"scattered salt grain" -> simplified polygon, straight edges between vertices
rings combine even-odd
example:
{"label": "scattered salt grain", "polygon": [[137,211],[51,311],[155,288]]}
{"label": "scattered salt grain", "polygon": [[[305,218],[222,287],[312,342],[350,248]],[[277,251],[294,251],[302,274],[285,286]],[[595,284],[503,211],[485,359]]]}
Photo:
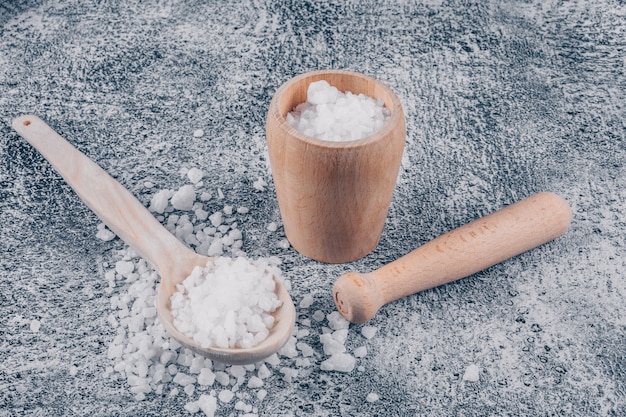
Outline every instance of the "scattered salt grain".
{"label": "scattered salt grain", "polygon": [[258,191],[264,191],[268,184],[267,183],[263,178],[259,177],[256,181],[253,182],[253,187]]}
{"label": "scattered salt grain", "polygon": [[366,400],[367,402],[372,403],[379,401],[380,398],[378,394],[372,392],[367,395]]}
{"label": "scattered salt grain", "polygon": [[256,376],[252,376],[248,381],[247,386],[250,388],[260,388],[264,383],[262,379]]}
{"label": "scattered salt grain", "polygon": [[172,196],[170,201],[173,207],[178,210],[188,210],[192,209],[194,203],[196,198],[194,186],[192,185],[184,185],[175,192]]}
{"label": "scattered salt grain", "polygon": [[202,369],[201,369],[197,379],[198,384],[208,386],[214,385],[213,384],[216,378],[216,376],[210,368],[204,368]]}
{"label": "scattered salt grain", "polygon": [[72,365],[71,367],[70,365],[69,372],[70,376],[76,376],[78,373],[78,368],[76,366]]}
{"label": "scattered salt grain", "polygon": [[299,304],[299,307],[305,309],[310,307],[314,302],[315,301],[313,296],[311,295],[305,295],[302,299]]}
{"label": "scattered salt grain", "polygon": [[194,167],[195,168],[191,168],[187,173],[187,176],[190,181],[194,184],[196,184],[200,182],[204,176],[204,172],[203,171],[199,169]]}
{"label": "scattered salt grain", "polygon": [[163,214],[169,203],[169,199],[173,196],[173,191],[166,189],[157,192],[152,198],[149,208],[150,211]]}
{"label": "scattered salt grain", "polygon": [[204,131],[201,129],[197,129],[193,131],[193,137],[196,138],[200,138],[204,136]]}
{"label": "scattered salt grain", "polygon": [[361,334],[367,339],[372,339],[375,335],[378,329],[377,327],[371,326],[366,325],[361,328]]}
{"label": "scattered salt grain", "polygon": [[336,353],[329,358],[323,361],[320,365],[320,369],[326,371],[335,371],[347,373],[352,371],[355,367],[356,363],[356,359],[351,355],[347,353]]}
{"label": "scattered salt grain", "polygon": [[466,369],[463,376],[463,381],[472,382],[478,382],[480,377],[480,369],[477,365],[473,364],[470,364]]}
{"label": "scattered salt grain", "polygon": [[353,353],[356,358],[364,358],[367,354],[367,347],[365,346],[361,346],[355,349],[354,349]]}
{"label": "scattered salt grain", "polygon": [[380,129],[389,118],[390,113],[381,100],[377,100],[364,94],[355,95],[349,91],[342,93],[336,87],[332,86],[325,80],[320,80],[309,85],[307,92],[307,101],[298,105],[294,110],[287,115],[287,122],[302,133],[315,138],[331,141],[347,141],[365,138]]}
{"label": "scattered salt grain", "polygon": [[217,401],[216,397],[208,394],[204,394],[199,397],[197,402],[199,409],[208,417],[213,417],[217,408]]}
{"label": "scattered salt grain", "polygon": [[234,394],[232,391],[228,390],[222,390],[218,395],[219,400],[224,403],[228,403],[233,399],[234,395]]}
{"label": "scattered salt grain", "polygon": [[328,321],[330,326],[332,330],[347,329],[349,326],[350,322],[343,317],[338,311],[334,311],[328,315],[327,318]]}
{"label": "scattered salt grain", "polygon": [[325,315],[321,310],[317,310],[313,313],[312,318],[316,321],[320,322],[325,319]]}
{"label": "scattered salt grain", "polygon": [[124,277],[128,277],[134,270],[134,264],[130,261],[117,261],[116,264],[115,269],[117,273]]}
{"label": "scattered salt grain", "polygon": [[267,230],[271,232],[275,232],[276,231],[278,227],[276,223],[274,222],[270,222],[267,226]]}
{"label": "scattered salt grain", "polygon": [[96,238],[97,238],[103,241],[109,241],[115,238],[116,235],[113,232],[106,228],[106,226],[102,223],[101,223],[97,225],[97,229]]}
{"label": "scattered salt grain", "polygon": [[263,389],[262,389],[257,392],[257,399],[262,402],[265,398],[267,395],[267,391]]}
{"label": "scattered salt grain", "polygon": [[34,319],[30,321],[30,325],[29,327],[31,331],[35,333],[39,332],[41,326],[41,322],[38,320]]}

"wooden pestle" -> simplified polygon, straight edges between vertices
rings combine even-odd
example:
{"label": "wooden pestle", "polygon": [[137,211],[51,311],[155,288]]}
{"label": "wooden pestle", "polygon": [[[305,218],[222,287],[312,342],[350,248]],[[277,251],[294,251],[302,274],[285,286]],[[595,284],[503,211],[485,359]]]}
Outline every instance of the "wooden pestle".
{"label": "wooden pestle", "polygon": [[343,275],[335,282],[332,292],[339,312],[348,320],[354,323],[364,323],[370,320],[382,306],[397,299],[465,277],[559,237],[567,230],[572,218],[571,208],[563,198],[551,192],[541,192],[440,236],[395,261],[367,274],[352,272]]}

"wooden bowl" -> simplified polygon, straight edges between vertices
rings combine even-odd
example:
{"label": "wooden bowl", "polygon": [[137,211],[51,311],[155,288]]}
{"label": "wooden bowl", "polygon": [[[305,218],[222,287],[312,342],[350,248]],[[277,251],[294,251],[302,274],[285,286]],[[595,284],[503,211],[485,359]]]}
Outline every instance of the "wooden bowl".
{"label": "wooden bowl", "polygon": [[[405,141],[405,118],[400,101],[389,87],[372,77],[346,70],[320,70],[299,75],[283,84],[274,95],[268,111],[266,131],[271,169],[286,235],[292,246],[303,255],[322,262],[333,263],[349,262],[365,256],[375,248],[381,235],[397,178]],[[325,80],[343,92],[362,93],[382,101],[392,114],[380,130],[363,139],[340,142],[321,140],[303,134],[287,123],[286,116],[297,105],[306,101],[309,83]]]}

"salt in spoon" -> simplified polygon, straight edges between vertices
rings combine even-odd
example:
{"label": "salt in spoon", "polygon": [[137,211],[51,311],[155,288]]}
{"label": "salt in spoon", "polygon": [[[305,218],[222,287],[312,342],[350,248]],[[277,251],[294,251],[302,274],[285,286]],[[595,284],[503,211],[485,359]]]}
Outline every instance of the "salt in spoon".
{"label": "salt in spoon", "polygon": [[38,117],[33,115],[22,115],[12,122],[13,128],[45,157],[92,211],[118,236],[154,267],[160,276],[160,282],[157,294],[157,310],[160,321],[168,332],[182,345],[210,359],[228,364],[248,364],[258,362],[270,356],[281,348],[291,335],[295,322],[295,307],[288,292],[280,280],[275,277],[276,293],[282,304],[273,314],[275,321],[267,338],[259,344],[250,348],[204,348],[174,327],[169,298],[177,291],[176,285],[182,282],[196,266],[204,267],[211,258],[200,255],[188,248],[173,235],[125,188],[94,162],[74,147]]}

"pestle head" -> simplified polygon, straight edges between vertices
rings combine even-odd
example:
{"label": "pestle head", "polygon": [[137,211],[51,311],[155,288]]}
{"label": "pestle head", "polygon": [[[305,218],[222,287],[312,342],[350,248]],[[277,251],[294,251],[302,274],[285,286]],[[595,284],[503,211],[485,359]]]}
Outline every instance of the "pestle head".
{"label": "pestle head", "polygon": [[333,298],[339,312],[349,321],[356,324],[361,324],[371,320],[381,306],[385,304],[382,300],[382,294],[377,288],[376,282],[371,275],[354,272],[349,272],[339,277],[333,286]]}

